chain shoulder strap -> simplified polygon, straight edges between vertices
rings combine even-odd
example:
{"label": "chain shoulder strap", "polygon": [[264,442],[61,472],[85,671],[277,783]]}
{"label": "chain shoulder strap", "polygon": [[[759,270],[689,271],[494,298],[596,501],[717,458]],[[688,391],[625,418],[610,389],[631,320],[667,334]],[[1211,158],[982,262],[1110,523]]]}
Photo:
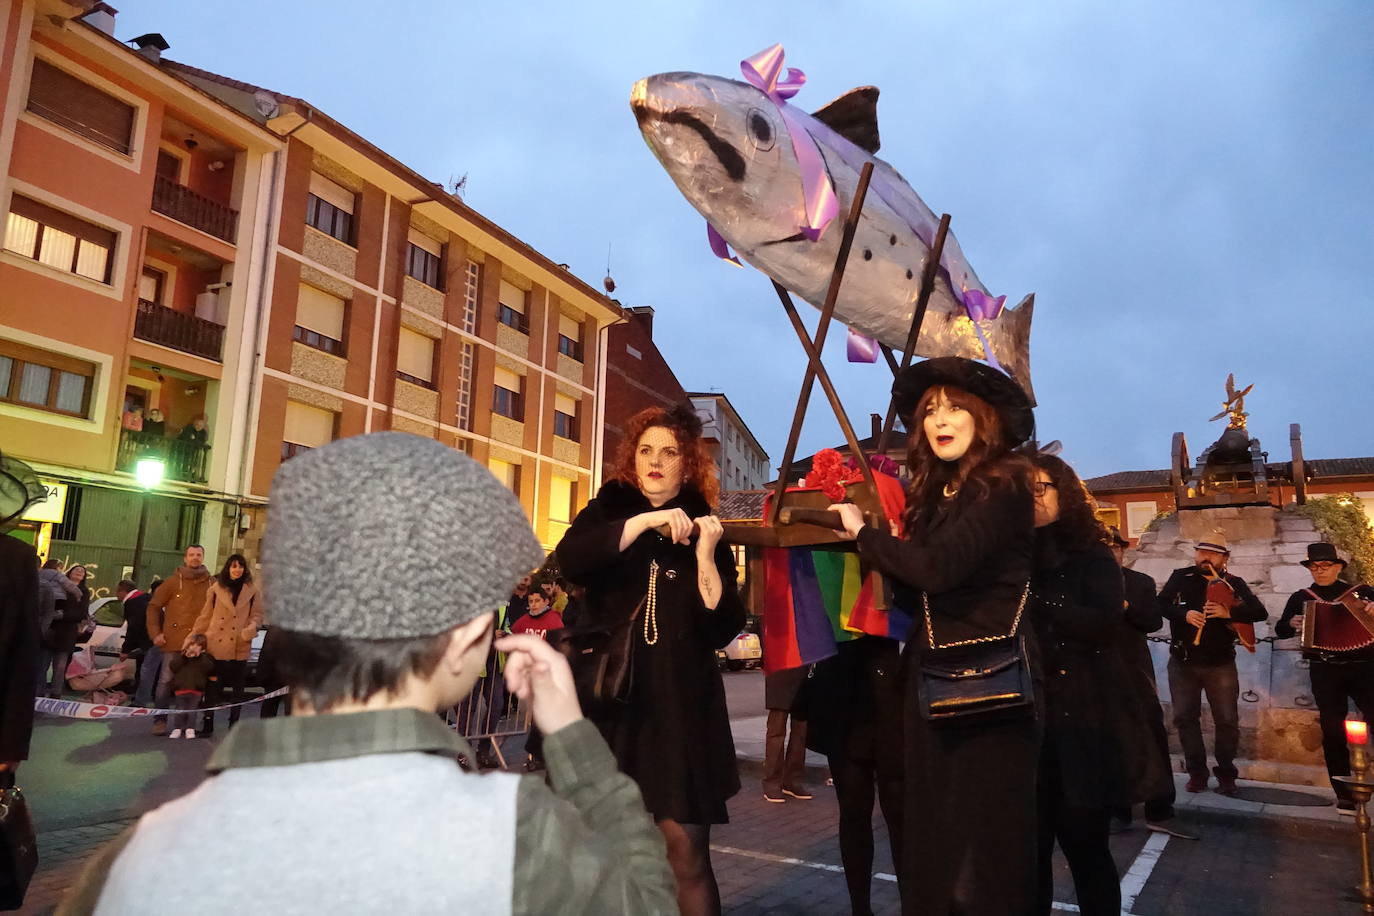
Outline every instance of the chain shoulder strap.
{"label": "chain shoulder strap", "polygon": [[1010,632],[1004,636],[985,636],[941,644],[937,644],[934,639],[932,621],[927,593],[922,592],[922,598],[929,648],[935,650],[996,642],[1011,638],[1017,634],[1029,593],[1029,580],[1025,586],[1019,600]]}

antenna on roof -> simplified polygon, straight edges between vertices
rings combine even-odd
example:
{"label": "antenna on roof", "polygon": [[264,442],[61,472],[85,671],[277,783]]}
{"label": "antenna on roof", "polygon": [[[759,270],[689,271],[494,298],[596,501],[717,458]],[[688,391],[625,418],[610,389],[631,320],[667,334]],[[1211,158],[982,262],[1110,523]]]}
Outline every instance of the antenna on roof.
{"label": "antenna on roof", "polygon": [[460,198],[464,198],[467,186],[468,177],[468,173],[465,172],[462,176],[456,179],[451,175],[445,187],[446,192],[452,195]]}

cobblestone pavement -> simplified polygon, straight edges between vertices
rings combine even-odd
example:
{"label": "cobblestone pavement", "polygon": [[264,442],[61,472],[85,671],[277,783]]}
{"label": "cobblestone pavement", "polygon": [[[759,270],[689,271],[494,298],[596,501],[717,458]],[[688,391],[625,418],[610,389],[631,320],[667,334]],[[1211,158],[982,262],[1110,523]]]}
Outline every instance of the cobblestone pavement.
{"label": "cobblestone pavement", "polygon": [[75,883],[86,860],[105,843],[134,822],[133,818],[40,833],[38,839],[40,858],[39,867],[32,880],[21,913],[48,913],[56,906],[65,890]]}

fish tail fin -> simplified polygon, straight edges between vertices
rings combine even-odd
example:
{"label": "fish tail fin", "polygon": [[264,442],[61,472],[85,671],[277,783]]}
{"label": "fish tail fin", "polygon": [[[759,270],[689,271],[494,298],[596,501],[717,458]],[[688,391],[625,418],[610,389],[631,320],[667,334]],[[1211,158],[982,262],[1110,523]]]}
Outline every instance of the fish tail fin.
{"label": "fish tail fin", "polygon": [[1031,292],[1014,308],[1006,308],[996,320],[987,323],[987,334],[991,348],[1004,369],[1022,386],[1033,406],[1036,402],[1031,381],[1030,352],[1030,335],[1033,316],[1035,295]]}

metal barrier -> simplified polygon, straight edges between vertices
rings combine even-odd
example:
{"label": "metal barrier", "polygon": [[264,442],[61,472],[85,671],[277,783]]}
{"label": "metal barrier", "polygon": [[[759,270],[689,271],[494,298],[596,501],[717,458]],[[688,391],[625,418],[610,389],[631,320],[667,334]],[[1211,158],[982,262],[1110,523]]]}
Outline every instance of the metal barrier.
{"label": "metal barrier", "polygon": [[[471,694],[451,710],[447,716],[448,723],[469,741],[480,761],[486,748],[504,770],[510,768],[501,746],[506,740],[529,733],[531,716],[528,704],[521,705],[515,696],[508,693],[494,650],[488,656],[485,676],[479,678]],[[472,761],[474,766],[479,765],[479,761]]]}

